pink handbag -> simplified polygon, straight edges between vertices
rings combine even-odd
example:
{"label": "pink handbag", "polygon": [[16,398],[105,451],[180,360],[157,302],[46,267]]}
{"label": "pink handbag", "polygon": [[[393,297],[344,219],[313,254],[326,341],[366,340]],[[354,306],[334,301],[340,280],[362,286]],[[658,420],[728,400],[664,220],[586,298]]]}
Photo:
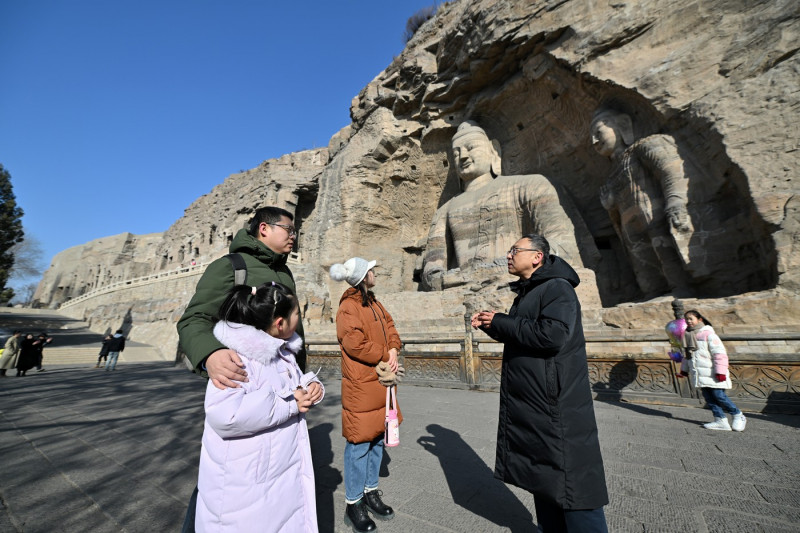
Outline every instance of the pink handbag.
{"label": "pink handbag", "polygon": [[399,445],[399,425],[396,395],[396,386],[387,387],[386,399],[385,424],[385,446],[392,447]]}

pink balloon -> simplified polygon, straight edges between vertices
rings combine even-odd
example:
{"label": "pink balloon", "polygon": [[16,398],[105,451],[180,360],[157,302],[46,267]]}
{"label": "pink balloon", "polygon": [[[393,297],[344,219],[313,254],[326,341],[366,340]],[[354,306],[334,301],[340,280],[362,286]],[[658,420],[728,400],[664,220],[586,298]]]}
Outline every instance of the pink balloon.
{"label": "pink balloon", "polygon": [[666,325],[665,329],[669,338],[670,344],[676,347],[681,347],[684,334],[687,326],[685,320],[681,318],[671,321]]}

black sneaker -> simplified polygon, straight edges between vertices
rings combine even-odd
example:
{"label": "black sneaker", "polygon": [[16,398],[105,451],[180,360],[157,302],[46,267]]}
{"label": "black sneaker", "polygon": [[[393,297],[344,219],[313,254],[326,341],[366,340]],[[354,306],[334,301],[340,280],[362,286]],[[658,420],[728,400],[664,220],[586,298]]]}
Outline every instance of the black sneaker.
{"label": "black sneaker", "polygon": [[347,525],[350,525],[355,533],[367,533],[376,531],[377,527],[374,521],[370,519],[364,500],[364,498],[353,504],[347,504],[344,520]]}
{"label": "black sneaker", "polygon": [[395,516],[392,508],[384,504],[381,499],[382,491],[374,490],[373,491],[365,492],[362,500],[364,501],[368,510],[377,518],[381,520],[391,520]]}

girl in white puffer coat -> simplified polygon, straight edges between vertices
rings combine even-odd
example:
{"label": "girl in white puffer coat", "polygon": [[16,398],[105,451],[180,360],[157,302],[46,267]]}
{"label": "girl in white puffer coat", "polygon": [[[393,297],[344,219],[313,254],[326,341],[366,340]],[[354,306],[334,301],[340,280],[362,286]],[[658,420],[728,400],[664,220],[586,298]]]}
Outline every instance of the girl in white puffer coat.
{"label": "girl in white puffer coat", "polygon": [[303,374],[294,357],[304,344],[296,330],[299,320],[298,300],[289,288],[271,281],[257,287],[235,286],[221,307],[213,333],[221,343],[237,352],[247,372],[248,380],[236,388],[219,389],[209,380],[205,400],[205,421],[200,461],[195,529],[199,533],[317,533],[316,498],[313,467],[305,413],[324,396],[324,389],[314,373]]}
{"label": "girl in white puffer coat", "polygon": [[[687,328],[683,338],[684,358],[681,367],[681,375],[688,376],[692,385],[700,389],[714,416],[714,421],[703,425],[706,429],[728,431],[744,431],[746,423],[746,417],[728,397],[724,390],[731,388],[728,366],[728,357],[720,338],[714,331],[710,322],[697,311],[691,310],[685,313]],[[733,417],[732,425],[729,423],[724,411],[728,411]]]}

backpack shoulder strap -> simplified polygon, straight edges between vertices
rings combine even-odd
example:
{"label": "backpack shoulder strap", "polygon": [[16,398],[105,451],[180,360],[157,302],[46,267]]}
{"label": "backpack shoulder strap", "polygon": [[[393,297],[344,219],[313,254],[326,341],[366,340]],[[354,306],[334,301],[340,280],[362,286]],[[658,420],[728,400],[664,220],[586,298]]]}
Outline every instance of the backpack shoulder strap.
{"label": "backpack shoulder strap", "polygon": [[244,285],[247,277],[247,269],[245,261],[239,253],[232,253],[225,256],[230,260],[234,270],[234,285]]}

